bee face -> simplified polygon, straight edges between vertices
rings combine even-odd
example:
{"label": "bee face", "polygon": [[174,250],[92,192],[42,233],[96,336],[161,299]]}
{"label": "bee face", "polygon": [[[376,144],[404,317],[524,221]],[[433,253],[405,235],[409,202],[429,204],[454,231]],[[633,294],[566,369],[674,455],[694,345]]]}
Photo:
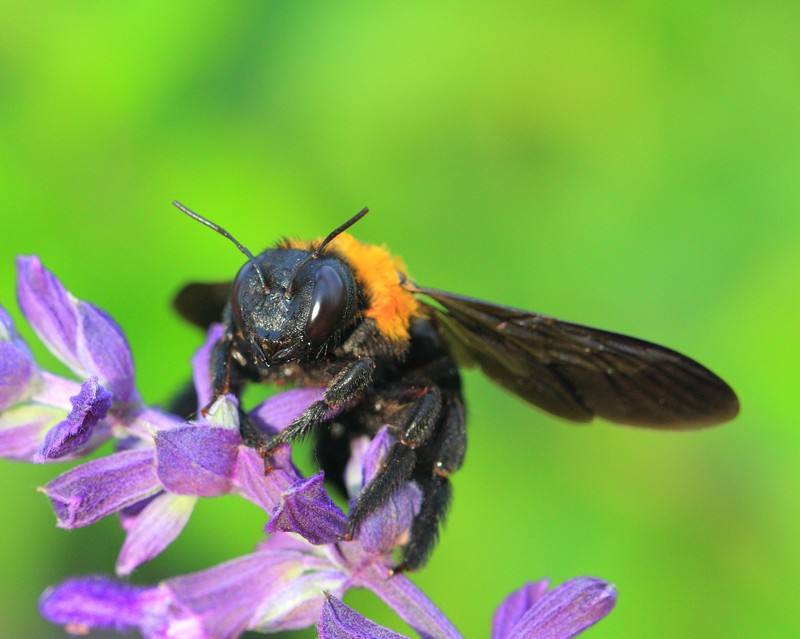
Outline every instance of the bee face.
{"label": "bee face", "polygon": [[351,269],[342,261],[329,255],[312,258],[307,250],[277,248],[267,250],[258,257],[265,280],[263,285],[253,264],[248,261],[240,270],[234,282],[231,300],[232,315],[244,347],[256,364],[267,367],[288,362],[313,359],[355,319],[358,298],[355,280]]}

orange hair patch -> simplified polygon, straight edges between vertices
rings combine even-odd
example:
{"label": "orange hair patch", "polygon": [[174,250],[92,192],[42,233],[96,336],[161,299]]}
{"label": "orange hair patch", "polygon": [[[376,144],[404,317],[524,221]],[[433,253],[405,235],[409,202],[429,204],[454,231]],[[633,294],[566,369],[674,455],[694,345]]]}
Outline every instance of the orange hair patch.
{"label": "orange hair patch", "polygon": [[[347,233],[342,233],[327,246],[347,262],[353,270],[357,279],[364,288],[369,304],[365,313],[366,317],[373,319],[382,335],[393,341],[406,341],[410,338],[409,329],[412,318],[419,315],[419,303],[413,295],[401,285],[401,277],[407,277],[407,272],[402,260],[394,256],[383,246],[363,244]],[[294,240],[287,240],[281,246],[306,250],[312,250],[319,241],[313,242]]]}

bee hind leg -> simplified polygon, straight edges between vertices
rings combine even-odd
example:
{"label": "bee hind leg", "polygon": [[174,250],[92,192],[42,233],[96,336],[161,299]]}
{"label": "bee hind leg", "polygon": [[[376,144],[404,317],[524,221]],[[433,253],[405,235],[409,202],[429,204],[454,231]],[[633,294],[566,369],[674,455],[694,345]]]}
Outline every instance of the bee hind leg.
{"label": "bee hind leg", "polygon": [[466,447],[466,430],[465,411],[461,398],[448,392],[445,398],[445,413],[438,427],[436,435],[421,456],[414,478],[422,489],[423,499],[420,511],[413,523],[408,543],[403,547],[401,563],[393,569],[395,573],[417,569],[425,564],[438,539],[440,527],[445,520],[452,496],[452,487],[448,477],[462,466]]}

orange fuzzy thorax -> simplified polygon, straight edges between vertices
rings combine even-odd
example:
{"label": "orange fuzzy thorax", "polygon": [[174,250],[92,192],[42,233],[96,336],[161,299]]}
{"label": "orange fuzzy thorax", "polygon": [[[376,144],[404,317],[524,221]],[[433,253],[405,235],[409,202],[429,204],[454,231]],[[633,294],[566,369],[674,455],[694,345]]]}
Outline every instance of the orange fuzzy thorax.
{"label": "orange fuzzy thorax", "polygon": [[[407,341],[409,337],[409,328],[412,318],[419,314],[419,301],[401,284],[401,277],[407,280],[407,271],[401,259],[394,256],[383,246],[363,244],[347,233],[341,233],[327,246],[348,263],[353,270],[356,278],[363,287],[368,301],[368,307],[364,315],[374,320],[379,331],[387,338],[394,341]],[[290,240],[288,246],[312,251],[317,242],[309,242]]]}

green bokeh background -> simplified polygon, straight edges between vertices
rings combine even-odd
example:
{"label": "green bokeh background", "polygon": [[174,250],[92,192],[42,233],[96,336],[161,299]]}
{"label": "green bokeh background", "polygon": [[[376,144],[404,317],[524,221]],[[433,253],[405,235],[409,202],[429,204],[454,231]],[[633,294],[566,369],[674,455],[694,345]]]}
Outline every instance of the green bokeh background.
{"label": "green bokeh background", "polygon": [[[320,236],[366,203],[374,211],[355,231],[364,241],[388,243],[423,283],[645,337],[688,352],[726,377],[742,397],[743,414],[730,425],[697,433],[663,434],[608,426],[574,427],[532,410],[472,372],[465,377],[471,415],[468,463],[454,479],[456,496],[447,527],[430,564],[413,578],[469,637],[487,637],[492,611],[505,593],[534,578],[597,574],[617,584],[620,602],[612,615],[588,634],[593,637],[798,637],[798,363],[800,359],[800,38],[800,3],[703,1],[624,3],[357,3],[41,2],[0,11],[0,299],[15,315],[13,255],[37,252],[74,293],[109,310],[127,331],[135,355],[139,387],[148,402],[162,402],[187,377],[189,357],[201,337],[170,313],[169,298],[185,280],[228,277],[242,262],[235,250],[168,206],[174,196],[212,216],[256,250],[284,235]],[[69,574],[110,571],[123,535],[112,518],[84,531],[57,531],[47,502],[34,491],[60,468],[0,463],[3,514],[0,535],[0,636],[62,637],[36,615],[38,593]],[[203,501],[180,540],[136,577],[141,583],[202,568],[249,551],[260,536],[262,515],[240,499]],[[347,601],[383,624],[404,630],[390,611],[367,593],[352,593]],[[63,371],[22,326],[42,364]]]}

